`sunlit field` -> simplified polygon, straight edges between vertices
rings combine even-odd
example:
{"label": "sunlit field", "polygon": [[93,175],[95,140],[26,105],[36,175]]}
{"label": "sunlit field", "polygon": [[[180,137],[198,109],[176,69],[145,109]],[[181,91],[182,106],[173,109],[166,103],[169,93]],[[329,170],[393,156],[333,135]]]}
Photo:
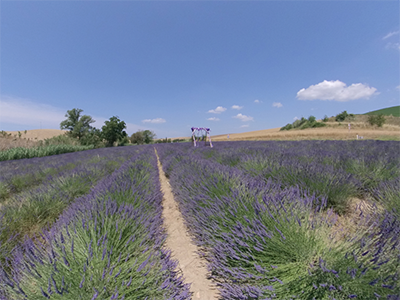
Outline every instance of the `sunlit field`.
{"label": "sunlit field", "polygon": [[197,148],[190,143],[162,144],[95,149],[44,157],[0,162],[0,299],[192,299],[188,284],[177,270],[169,249],[165,247],[166,234],[162,217],[162,197],[157,166],[157,154],[169,182],[188,230],[206,262],[211,280],[218,285],[220,299],[398,299],[400,292],[400,170],[399,141],[356,140],[352,141],[293,141],[213,142],[213,149],[201,143]]}

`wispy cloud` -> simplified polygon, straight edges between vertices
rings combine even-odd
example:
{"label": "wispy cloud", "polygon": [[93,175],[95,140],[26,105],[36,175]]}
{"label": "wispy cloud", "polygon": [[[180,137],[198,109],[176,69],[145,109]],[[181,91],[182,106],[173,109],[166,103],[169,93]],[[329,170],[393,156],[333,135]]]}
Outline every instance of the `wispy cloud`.
{"label": "wispy cloud", "polygon": [[283,107],[283,105],[279,102],[273,102],[272,106],[278,108]]}
{"label": "wispy cloud", "polygon": [[230,108],[237,110],[241,110],[243,107],[244,106],[234,105]]}
{"label": "wispy cloud", "polygon": [[364,98],[368,99],[371,95],[378,94],[376,88],[360,83],[353,84],[347,87],[346,84],[338,80],[334,81],[328,81],[324,80],[324,81],[315,85],[312,85],[306,89],[304,88],[300,90],[297,94],[297,98],[300,100],[330,100],[342,102]]}
{"label": "wispy cloud", "polygon": [[396,89],[400,90],[400,86],[399,84],[396,88]]}
{"label": "wispy cloud", "polygon": [[220,106],[219,106],[215,109],[209,110],[208,113],[220,114],[221,113],[227,110],[227,108]]}
{"label": "wispy cloud", "polygon": [[220,121],[220,119],[215,117],[210,117],[212,118],[208,118],[207,120],[212,121]]}
{"label": "wispy cloud", "polygon": [[240,128],[246,128],[250,126],[247,124],[240,126]]}
{"label": "wispy cloud", "polygon": [[387,35],[382,38],[382,40],[385,40],[391,37],[400,33],[400,31],[393,31],[395,32],[391,32],[387,34]]}
{"label": "wispy cloud", "polygon": [[235,118],[236,118],[244,122],[251,121],[253,121],[253,117],[247,116],[240,113],[235,116],[232,117]]}
{"label": "wispy cloud", "polygon": [[257,103],[258,104],[263,102],[257,99],[253,101],[255,102],[253,103]]}
{"label": "wispy cloud", "polygon": [[386,44],[385,48],[388,49],[393,49],[400,50],[400,43],[394,43],[390,42]]}
{"label": "wispy cloud", "polygon": [[297,116],[293,118],[294,121],[299,120],[299,118]]}
{"label": "wispy cloud", "polygon": [[161,118],[158,118],[154,119],[146,119],[141,122],[145,123],[149,123],[156,124],[165,123],[166,121],[165,119]]}
{"label": "wispy cloud", "polygon": [[3,127],[4,123],[40,128],[56,129],[60,128],[60,123],[67,118],[65,116],[66,112],[59,108],[44,104],[35,102],[29,99],[7,96],[0,96],[0,119]]}

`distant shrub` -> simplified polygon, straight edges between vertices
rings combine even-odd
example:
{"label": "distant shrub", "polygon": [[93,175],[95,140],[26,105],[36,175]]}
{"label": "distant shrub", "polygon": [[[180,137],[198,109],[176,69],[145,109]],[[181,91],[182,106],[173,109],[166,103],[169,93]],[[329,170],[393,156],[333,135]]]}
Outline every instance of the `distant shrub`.
{"label": "distant shrub", "polygon": [[312,127],[315,128],[320,127],[324,127],[327,125],[325,123],[317,122],[315,122]]}
{"label": "distant shrub", "polygon": [[368,118],[368,123],[373,126],[375,125],[379,127],[382,127],[386,120],[385,121],[385,116],[382,114],[378,114],[380,115],[369,115]]}
{"label": "distant shrub", "polygon": [[335,121],[340,122],[344,121],[349,115],[347,112],[348,111],[343,111],[343,112],[337,115],[336,114]]}
{"label": "distant shrub", "polygon": [[304,129],[311,128],[322,127],[326,126],[326,124],[319,122],[316,121],[316,117],[312,116],[311,116],[307,119],[306,120],[303,116],[301,119],[295,120],[292,124],[288,124],[281,128],[280,131],[286,130],[297,129]]}
{"label": "distant shrub", "polygon": [[328,122],[329,119],[327,115],[326,114],[322,120],[324,122]]}
{"label": "distant shrub", "polygon": [[153,131],[147,130],[139,130],[131,135],[130,140],[132,144],[139,144],[137,145],[143,144],[147,144],[154,143],[154,138],[155,140],[156,135]]}
{"label": "distant shrub", "polygon": [[174,143],[180,142],[184,142],[187,140],[183,139],[175,139],[171,141]]}
{"label": "distant shrub", "polygon": [[281,128],[280,131],[287,130],[289,130],[293,128],[292,124],[288,123],[288,124]]}
{"label": "distant shrub", "polygon": [[64,134],[61,135],[52,137],[53,138],[49,138],[42,141],[39,141],[39,145],[41,146],[68,145],[79,145],[79,140],[75,138],[70,135]]}

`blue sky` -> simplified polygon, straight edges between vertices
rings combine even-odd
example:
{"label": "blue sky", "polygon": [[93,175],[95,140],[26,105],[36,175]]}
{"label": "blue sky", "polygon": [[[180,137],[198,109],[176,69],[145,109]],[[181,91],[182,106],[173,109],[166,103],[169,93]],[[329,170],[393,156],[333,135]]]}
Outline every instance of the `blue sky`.
{"label": "blue sky", "polygon": [[331,116],[346,110],[350,113],[360,113],[400,104],[400,66],[399,1],[1,1],[0,130],[19,130],[45,128],[58,128],[67,110],[78,107],[96,120],[95,126],[100,128],[109,117],[116,116],[127,123],[129,135],[140,129],[152,129],[159,138],[189,136],[191,127],[209,127],[213,135],[259,130],[283,126],[297,118],[313,115],[320,119],[325,115]]}

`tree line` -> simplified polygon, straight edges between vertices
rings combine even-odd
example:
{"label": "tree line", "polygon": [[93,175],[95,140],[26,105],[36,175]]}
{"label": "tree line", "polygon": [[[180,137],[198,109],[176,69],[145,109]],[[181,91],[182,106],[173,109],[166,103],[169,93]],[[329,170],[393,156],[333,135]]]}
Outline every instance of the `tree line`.
{"label": "tree line", "polygon": [[134,133],[129,137],[125,130],[127,125],[124,121],[120,120],[118,116],[113,116],[105,122],[100,130],[90,125],[96,121],[91,116],[82,114],[84,110],[75,108],[67,111],[65,115],[66,119],[60,123],[60,128],[63,130],[68,130],[67,135],[72,138],[78,140],[81,145],[93,145],[96,147],[100,147],[104,146],[109,147],[116,145],[122,146],[130,143],[135,144],[146,144],[153,143],[156,136],[155,133],[149,130],[140,130]]}

